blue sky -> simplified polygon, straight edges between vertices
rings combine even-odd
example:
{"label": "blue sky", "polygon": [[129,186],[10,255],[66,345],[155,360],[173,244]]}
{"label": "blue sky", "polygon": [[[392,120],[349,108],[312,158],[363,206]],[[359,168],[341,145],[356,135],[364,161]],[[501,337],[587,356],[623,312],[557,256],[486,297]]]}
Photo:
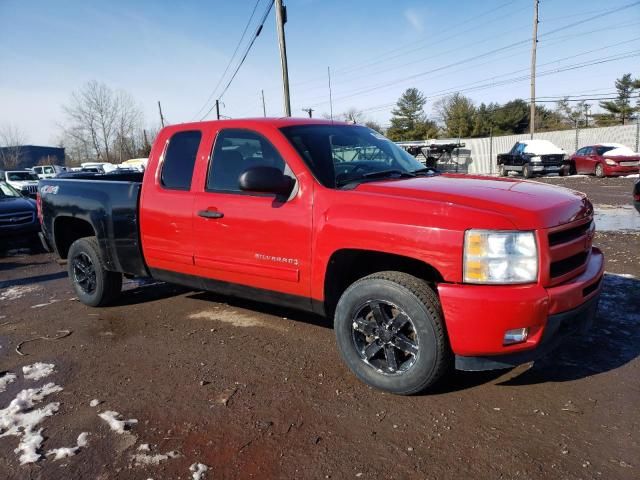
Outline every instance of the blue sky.
{"label": "blue sky", "polygon": [[[0,123],[12,122],[26,133],[29,143],[44,144],[55,142],[63,118],[61,106],[67,102],[72,91],[91,79],[131,92],[144,112],[149,127],[158,123],[156,100],[161,100],[167,121],[175,123],[193,120],[218,82],[257,0],[214,1],[186,0],[178,2],[113,0],[106,2],[29,0],[0,0]],[[303,116],[302,108],[312,107],[318,116],[328,112],[327,65],[332,69],[334,114],[354,107],[365,111],[368,117],[387,125],[391,106],[407,87],[417,87],[428,96],[427,113],[439,96],[460,89],[477,103],[525,98],[529,95],[529,79],[495,86],[496,82],[529,74],[533,0],[442,1],[384,0],[286,0],[289,20],[286,27],[293,115]],[[613,92],[614,79],[628,72],[640,77],[640,55],[557,73],[552,73],[567,66],[640,52],[640,4],[606,16],[606,11],[631,4],[634,0],[543,0],[540,5],[537,97]],[[223,98],[222,114],[233,117],[262,116],[260,89],[264,89],[268,115],[282,115],[281,82],[273,10],[240,72]],[[261,0],[245,41],[249,39],[269,0]],[[593,16],[594,20],[571,26]]]}

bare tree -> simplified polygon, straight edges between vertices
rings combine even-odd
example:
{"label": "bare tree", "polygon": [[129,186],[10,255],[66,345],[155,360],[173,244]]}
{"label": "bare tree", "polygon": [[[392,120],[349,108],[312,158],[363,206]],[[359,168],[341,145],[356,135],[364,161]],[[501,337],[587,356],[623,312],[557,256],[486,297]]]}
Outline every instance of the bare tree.
{"label": "bare tree", "polygon": [[361,111],[356,108],[352,107],[342,114],[340,116],[344,121],[349,122],[360,124],[364,123],[366,119],[362,111]]}
{"label": "bare tree", "polygon": [[133,156],[141,148],[140,139],[143,120],[141,111],[131,96],[123,91],[116,91],[104,84],[96,81],[91,81],[72,94],[69,104],[63,107],[66,119],[63,128],[64,142],[72,159],[88,159],[109,162],[121,162]]}
{"label": "bare tree", "polygon": [[23,131],[14,125],[8,123],[0,125],[0,153],[0,169],[14,169],[19,168],[24,154],[24,145],[26,142],[26,136]]}

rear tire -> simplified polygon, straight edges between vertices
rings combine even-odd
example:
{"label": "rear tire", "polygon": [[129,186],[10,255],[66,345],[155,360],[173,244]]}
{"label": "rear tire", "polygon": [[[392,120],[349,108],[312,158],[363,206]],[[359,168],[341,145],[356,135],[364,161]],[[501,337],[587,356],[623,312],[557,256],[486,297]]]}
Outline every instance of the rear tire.
{"label": "rear tire", "polygon": [[603,178],[605,177],[603,165],[600,163],[598,163],[595,168],[595,176],[599,178]]}
{"label": "rear tire", "polygon": [[334,324],[338,349],[343,360],[355,375],[366,384],[379,389],[401,395],[411,395],[422,391],[436,383],[452,365],[452,358],[445,330],[443,315],[437,295],[423,280],[401,272],[386,271],[373,274],[356,281],[341,296],[336,309]]}
{"label": "rear tire", "polygon": [[531,168],[529,164],[525,164],[523,167],[522,172],[523,177],[527,179],[531,178],[533,175]]}
{"label": "rear tire", "polygon": [[68,274],[78,298],[83,304],[94,307],[110,305],[120,293],[122,285],[122,273],[108,271],[101,256],[96,237],[86,237],[74,241],[69,250],[68,257]]}

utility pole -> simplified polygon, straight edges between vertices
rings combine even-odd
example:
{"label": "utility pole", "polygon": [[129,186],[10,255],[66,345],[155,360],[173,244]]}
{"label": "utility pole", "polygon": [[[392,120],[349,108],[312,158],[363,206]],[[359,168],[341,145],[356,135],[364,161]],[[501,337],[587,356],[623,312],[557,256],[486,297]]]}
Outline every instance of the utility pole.
{"label": "utility pole", "polygon": [[589,110],[591,106],[591,105],[586,103],[584,104],[585,118],[585,128],[587,128],[589,127],[588,120],[589,114]]}
{"label": "utility pole", "polygon": [[534,0],[534,8],[533,33],[531,59],[531,86],[530,99],[531,103],[530,108],[530,134],[532,140],[535,132],[535,91],[536,69],[536,58],[537,42],[538,16],[539,0]]}
{"label": "utility pole", "polygon": [[160,101],[158,101],[158,105],[160,118],[161,122],[161,125],[164,129],[165,123],[165,121],[163,115]]}
{"label": "utility pole", "polygon": [[329,93],[330,113],[330,119],[333,120],[333,113],[332,98],[331,79],[330,67],[328,65],[327,69],[328,73],[328,81]]}
{"label": "utility pole", "polygon": [[215,103],[216,110],[216,114],[217,120],[220,120],[219,102],[218,98]]}
{"label": "utility pole", "polygon": [[301,110],[308,113],[309,118],[312,118],[312,112],[315,110],[311,108],[304,108]]}
{"label": "utility pole", "polygon": [[263,111],[263,116],[266,117],[266,107],[264,95],[264,90],[261,90],[262,103]]}
{"label": "utility pole", "polygon": [[276,14],[276,24],[278,36],[283,84],[283,90],[284,112],[285,116],[290,117],[291,115],[288,71],[284,25],[287,19],[286,9],[283,5],[282,0],[275,0]]}

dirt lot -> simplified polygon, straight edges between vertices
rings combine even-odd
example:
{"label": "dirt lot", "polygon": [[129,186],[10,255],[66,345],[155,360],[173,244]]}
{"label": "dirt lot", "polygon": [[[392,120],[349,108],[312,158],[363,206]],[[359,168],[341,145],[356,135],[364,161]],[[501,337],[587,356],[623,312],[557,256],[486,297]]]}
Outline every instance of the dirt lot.
{"label": "dirt lot", "polygon": [[[71,457],[55,461],[50,457],[22,467],[14,450],[20,439],[0,436],[0,477],[11,479],[190,479],[189,466],[198,461],[209,466],[208,479],[267,478],[387,478],[406,479],[501,478],[640,479],[640,294],[640,238],[637,233],[598,233],[597,241],[608,257],[607,275],[597,325],[586,337],[576,338],[556,354],[532,366],[494,373],[457,373],[432,394],[406,398],[380,393],[360,384],[339,361],[330,324],[315,316],[161,284],[129,282],[118,306],[98,310],[86,307],[74,299],[65,271],[49,256],[16,249],[0,260],[0,372],[9,371],[18,375],[0,394],[0,409],[5,408],[20,390],[52,382],[64,388],[37,406],[60,401],[59,411],[43,422],[44,450],[74,446],[80,432],[89,432],[88,444]],[[624,204],[629,179],[588,182],[596,179],[546,180],[583,189],[598,203]],[[111,409],[121,413],[123,419],[138,419],[127,434],[115,433],[97,414]],[[40,381],[24,379],[20,367],[37,362],[55,363],[55,373]],[[173,451],[180,455],[153,464],[152,456]],[[138,450],[141,444],[150,444],[150,453]],[[67,334],[57,341],[39,338]],[[100,405],[90,406],[91,399],[100,399]]]}

